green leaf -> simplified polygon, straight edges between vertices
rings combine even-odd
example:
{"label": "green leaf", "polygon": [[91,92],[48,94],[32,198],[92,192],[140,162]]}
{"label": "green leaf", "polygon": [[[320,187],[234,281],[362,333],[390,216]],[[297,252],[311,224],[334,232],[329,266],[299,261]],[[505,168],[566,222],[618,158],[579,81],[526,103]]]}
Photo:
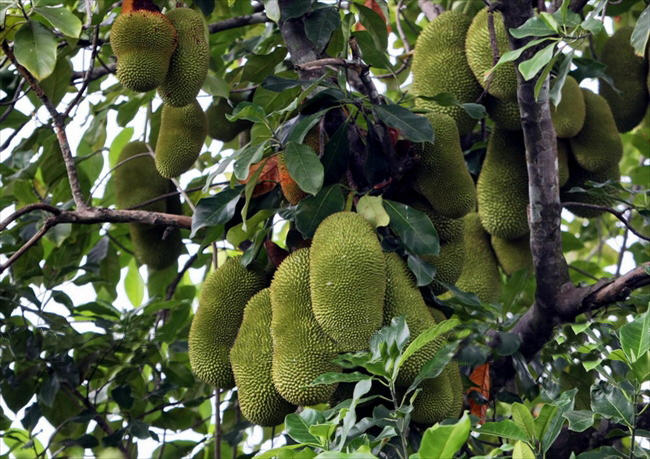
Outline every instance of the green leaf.
{"label": "green leaf", "polygon": [[335,7],[327,7],[317,9],[307,16],[305,23],[305,33],[308,39],[314,44],[317,51],[323,50],[329,41],[333,31],[339,27],[340,23],[340,17],[339,13]]}
{"label": "green leaf", "polygon": [[527,81],[531,79],[546,65],[550,62],[553,57],[555,48],[557,41],[552,43],[536,53],[532,58],[522,62],[519,65],[519,69],[524,79]]}
{"label": "green leaf", "polygon": [[650,4],[642,11],[637,21],[631,36],[631,44],[633,47],[636,55],[640,56],[644,56],[647,44],[650,37]]}
{"label": "green leaf", "polygon": [[451,319],[443,321],[424,331],[410,343],[402,355],[399,363],[399,367],[413,354],[440,335],[446,333],[461,323],[456,319]]}
{"label": "green leaf", "polygon": [[68,9],[64,7],[47,8],[45,7],[37,7],[33,10],[42,16],[54,27],[61,31],[64,35],[75,38],[79,37],[82,29],[82,21]]}
{"label": "green leaf", "polygon": [[348,373],[334,372],[329,372],[321,375],[316,378],[310,385],[311,386],[326,384],[331,384],[335,383],[344,382],[348,383],[362,381],[362,380],[371,379],[371,376],[369,375],[357,372]]}
{"label": "green leaf", "polygon": [[526,433],[517,426],[512,420],[507,419],[499,422],[488,422],[479,428],[475,429],[476,433],[482,434],[498,436],[514,440],[524,441],[524,442],[528,441],[528,437]]}
{"label": "green leaf", "polygon": [[390,218],[384,208],[381,196],[376,196],[364,195],[359,200],[357,204],[357,212],[370,222],[374,228],[386,226],[390,223]]}
{"label": "green leaf", "polygon": [[328,216],[334,213],[342,211],[345,205],[345,200],[340,185],[335,184],[322,188],[316,196],[310,196],[300,201],[297,207],[296,214],[296,227],[300,232],[304,238],[312,238],[319,224]]}
{"label": "green leaf", "polygon": [[36,79],[41,80],[50,75],[54,70],[56,64],[57,50],[57,41],[55,36],[50,30],[40,23],[31,19],[19,29],[15,36],[14,51],[17,61],[26,68]]}
{"label": "green leaf", "polygon": [[535,454],[528,444],[522,441],[516,441],[512,454],[512,458],[523,459],[537,459]]}
{"label": "green leaf", "polygon": [[374,105],[373,108],[378,118],[389,126],[399,130],[402,135],[408,140],[415,142],[434,142],[434,132],[427,118],[416,114],[405,108],[394,104],[389,105]]}
{"label": "green leaf", "polygon": [[203,90],[210,95],[228,98],[230,93],[230,89],[227,83],[222,79],[209,72],[207,75],[202,87]]}
{"label": "green leaf", "polygon": [[429,379],[435,378],[440,375],[446,366],[452,359],[460,343],[458,342],[451,343],[447,343],[438,350],[433,358],[423,365],[421,369],[409,388],[407,389],[407,393],[416,389],[422,381]]}
{"label": "green leaf", "polygon": [[226,114],[226,118],[230,121],[235,121],[241,119],[249,120],[255,123],[265,123],[267,116],[263,108],[258,105],[251,102],[244,101],[238,104],[234,109],[232,115]]}
{"label": "green leaf", "polygon": [[550,26],[549,22],[540,17],[530,17],[524,24],[517,28],[509,29],[511,35],[516,38],[523,38],[532,36],[537,37],[541,37],[554,35],[558,32],[551,27]]}
{"label": "green leaf", "polygon": [[[305,445],[301,443],[298,444],[288,445],[266,451],[260,454],[255,456],[254,459],[273,459],[282,458],[297,457],[292,455],[288,454],[299,448],[305,448]],[[315,454],[310,455],[307,453],[308,451],[313,453],[310,449],[305,449],[299,452],[305,459],[313,458]]]}
{"label": "green leaf", "polygon": [[578,432],[582,432],[590,427],[594,424],[595,420],[594,413],[588,410],[574,410],[562,414],[569,422],[569,429]]}
{"label": "green leaf", "polygon": [[285,417],[285,431],[292,439],[299,443],[316,446],[321,446],[319,439],[309,432],[309,426],[301,416],[292,413]]}
{"label": "green leaf", "polygon": [[268,75],[272,74],[276,66],[287,56],[287,48],[279,47],[270,53],[265,55],[259,55],[251,54],[247,55],[247,60],[242,73],[242,80],[254,83],[261,83]]}
{"label": "green leaf", "polygon": [[[233,168],[234,176],[239,180],[245,180],[249,178],[250,165],[261,161],[266,147],[266,143],[261,143],[258,145],[254,145],[250,144],[237,152]],[[247,186],[254,179],[251,176],[250,179],[247,183]],[[250,185],[254,187],[254,183]]]}
{"label": "green leaf", "polygon": [[471,423],[468,415],[466,411],[461,418],[454,424],[443,425],[439,424],[429,428],[424,433],[418,454],[420,458],[452,458],[467,441],[470,434]]}
{"label": "green leaf", "polygon": [[464,103],[460,105],[465,111],[469,116],[475,119],[482,119],[487,117],[487,112],[485,106],[475,103]]}
{"label": "green leaf", "polygon": [[[206,16],[208,16],[213,12],[215,5],[215,0],[194,0],[193,4],[194,3],[200,8],[202,13]],[[153,457],[158,457],[154,455]]]}
{"label": "green leaf", "polygon": [[144,295],[144,283],[140,275],[135,258],[131,258],[125,279],[124,285],[127,296],[134,307],[141,307]]}
{"label": "green leaf", "polygon": [[244,241],[252,238],[257,229],[258,225],[273,215],[273,211],[266,209],[260,211],[244,222],[230,228],[227,233],[226,240],[235,247],[237,247]]}
{"label": "green leaf", "polygon": [[234,215],[237,203],[240,197],[242,191],[242,187],[236,187],[233,189],[227,189],[220,191],[217,195],[202,199],[197,203],[195,211],[192,218],[192,231],[190,237],[194,237],[197,231],[204,227],[215,226],[224,224],[231,220]]}
{"label": "green leaf", "polygon": [[524,46],[515,50],[509,51],[503,54],[500,58],[496,65],[489,70],[484,77],[485,81],[493,71],[498,67],[506,63],[511,62],[517,60],[524,51],[529,48],[537,45],[547,40],[548,39],[542,38],[531,41]]}
{"label": "green leaf", "polygon": [[53,73],[41,81],[40,85],[50,100],[51,103],[56,107],[67,93],[73,72],[72,65],[68,57],[59,56]]}
{"label": "green leaf", "polygon": [[284,151],[284,157],[288,171],[291,176],[302,190],[310,194],[315,195],[319,192],[323,184],[324,176],[324,171],[323,166],[315,152],[307,145],[293,142],[289,142]]}
{"label": "green leaf", "polygon": [[594,413],[602,415],[603,417],[610,418],[620,423],[624,422],[629,426],[633,425],[634,413],[634,407],[619,388],[606,381],[600,381],[591,386],[591,408]]}
{"label": "green leaf", "polygon": [[387,26],[384,20],[380,17],[378,13],[371,9],[361,4],[355,3],[354,5],[357,9],[359,13],[361,23],[371,36],[378,50],[384,50],[388,48],[388,37]]}
{"label": "green leaf", "polygon": [[422,287],[431,283],[435,277],[436,271],[436,267],[426,262],[422,259],[416,255],[408,254],[407,261],[409,268],[416,278],[416,284],[418,287]]}
{"label": "green leaf", "polygon": [[554,106],[557,107],[561,101],[561,91],[565,83],[566,78],[569,72],[572,61],[573,63],[574,50],[572,49],[567,55],[563,55],[563,60],[559,67],[558,73],[553,81],[553,84],[549,92],[549,99]]}
{"label": "green leaf", "polygon": [[418,255],[437,255],[440,250],[440,246],[437,233],[431,221],[424,213],[404,204],[389,200],[384,200],[384,207],[390,218],[390,226],[398,235],[408,250],[412,253]]}
{"label": "green leaf", "polygon": [[536,431],[534,421],[532,416],[530,412],[526,406],[520,403],[514,403],[511,408],[512,408],[512,414],[513,420],[518,427],[527,434],[529,442],[533,442],[536,438]]}
{"label": "green leaf", "polygon": [[109,152],[109,164],[111,168],[115,167],[117,164],[119,156],[123,148],[131,139],[135,130],[131,127],[129,127],[124,129],[116,136],[111,144]]}
{"label": "green leaf", "polygon": [[393,72],[393,66],[388,58],[386,54],[386,48],[382,48],[378,47],[374,38],[367,30],[354,31],[354,36],[356,39],[364,62],[374,67],[387,69]]}
{"label": "green leaf", "polygon": [[636,317],[634,321],[622,326],[618,332],[619,339],[623,350],[630,363],[634,363],[640,357],[650,350],[650,310],[646,310],[644,314]]}

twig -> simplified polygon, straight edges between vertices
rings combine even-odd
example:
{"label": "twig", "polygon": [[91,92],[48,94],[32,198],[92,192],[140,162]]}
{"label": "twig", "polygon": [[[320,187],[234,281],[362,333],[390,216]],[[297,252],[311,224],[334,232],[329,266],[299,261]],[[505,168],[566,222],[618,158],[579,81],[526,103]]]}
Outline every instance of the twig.
{"label": "twig", "polygon": [[369,75],[369,66],[362,65],[361,54],[355,37],[350,37],[349,44],[354,61],[359,65],[361,69],[358,74],[366,90],[366,93],[372,103],[377,105],[381,104],[378,91]]}
{"label": "twig", "polygon": [[395,17],[398,34],[402,42],[404,49],[407,53],[411,51],[411,47],[409,43],[403,30],[400,17],[401,17],[404,0],[399,0],[396,7],[396,15]]}
{"label": "twig", "polygon": [[166,302],[172,299],[176,289],[181,280],[185,273],[198,258],[202,250],[199,248],[196,253],[189,258],[183,267],[169,286],[168,286],[166,294]]}
{"label": "twig", "polygon": [[616,270],[615,275],[617,278],[620,274],[625,253],[626,253],[627,249],[627,243],[629,232],[629,228],[626,227],[623,235],[623,239],[617,263],[617,267]]}
{"label": "twig", "polygon": [[0,224],[0,231],[4,230],[9,224],[23,215],[33,211],[40,210],[46,211],[51,213],[54,215],[58,215],[62,212],[61,209],[45,203],[33,203],[25,206],[17,210],[4,220]]}
{"label": "twig", "polygon": [[418,0],[418,5],[429,21],[432,21],[438,17],[441,13],[440,9],[441,9],[440,5],[435,4],[429,0]]}
{"label": "twig", "polygon": [[[100,30],[99,25],[96,25],[93,36],[91,56],[89,66],[87,70],[81,87],[78,91],[76,96],[63,113],[62,116],[65,120],[69,115],[74,107],[82,100],[84,93],[90,82],[90,78],[93,72],[95,59],[98,53],[99,49],[97,45]],[[89,4],[90,0],[86,0],[86,5],[88,9],[89,19],[90,21],[90,10]]]}
{"label": "twig", "polygon": [[[144,156],[148,156],[151,155],[147,152],[143,153],[140,153],[129,157],[119,162],[112,168],[98,181],[90,192],[87,202],[90,204],[93,195],[104,180],[109,177],[112,172],[124,164],[134,159]],[[142,204],[137,207],[143,206],[145,204]]]}
{"label": "twig", "polygon": [[31,247],[37,243],[47,232],[51,228],[57,224],[53,222],[56,217],[49,217],[45,222],[42,228],[10,257],[4,264],[0,266],[0,273],[4,272],[4,271],[27,251]]}
{"label": "twig", "polygon": [[573,206],[586,208],[594,210],[606,211],[614,215],[618,219],[635,235],[641,239],[648,241],[650,241],[650,237],[644,235],[635,229],[623,215],[624,214],[614,209],[604,206],[597,205],[577,202],[564,202],[561,204],[565,207]]}
{"label": "twig", "polygon": [[581,274],[592,279],[592,280],[599,281],[599,278],[596,277],[586,271],[582,270],[582,269],[572,265],[569,265],[568,268],[571,269],[572,269]]}
{"label": "twig", "polygon": [[1,152],[8,148],[11,143],[13,140],[22,129],[28,124],[31,119],[31,118],[19,125],[6,139],[0,148],[0,152]]}
{"label": "twig", "polygon": [[122,244],[118,241],[118,239],[113,236],[107,231],[106,232],[106,236],[116,245],[126,253],[130,255],[136,255],[132,251],[128,249]]}

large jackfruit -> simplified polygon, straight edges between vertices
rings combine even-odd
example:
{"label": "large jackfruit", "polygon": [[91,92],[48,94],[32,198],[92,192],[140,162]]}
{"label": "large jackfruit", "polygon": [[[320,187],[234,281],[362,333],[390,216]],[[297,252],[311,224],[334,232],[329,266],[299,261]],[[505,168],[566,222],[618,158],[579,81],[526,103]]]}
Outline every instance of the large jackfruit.
{"label": "large jackfruit", "polygon": [[[435,319],[430,315],[413,277],[407,265],[395,252],[385,253],[386,267],[386,287],[383,322],[384,326],[389,325],[394,317],[403,315],[410,332],[409,344],[422,333],[436,324]],[[426,362],[433,358],[445,339],[441,337],[430,342],[407,359],[401,366],[396,383],[400,386],[409,386],[413,381]]]}
{"label": "large jackfruit", "polygon": [[[484,89],[487,85],[485,75],[493,66],[493,58],[488,27],[488,12],[486,7],[476,14],[468,30],[466,41],[466,52],[468,63],[476,78]],[[498,67],[494,72],[488,88],[488,93],[501,99],[508,100],[515,100],[517,88],[516,70],[513,63],[509,62]],[[497,45],[500,56],[509,51],[510,47],[505,27],[501,13],[494,11],[494,22]]]}
{"label": "large jackfruit", "polygon": [[427,115],[435,131],[435,140],[433,144],[429,142],[416,145],[416,153],[420,155],[420,162],[413,171],[416,190],[425,197],[435,212],[443,216],[451,218],[459,218],[471,211],[475,207],[476,199],[476,191],[474,183],[465,164],[458,131],[453,120],[447,115],[435,113],[431,113]]}
{"label": "large jackfruit", "polygon": [[440,375],[435,378],[423,381],[421,385],[421,391],[413,403],[413,409],[411,413],[411,419],[415,422],[430,425],[434,424],[450,417],[457,417],[459,413],[454,412],[457,406],[456,392],[452,387],[452,383],[447,372],[443,371]]}
{"label": "large jackfruit", "polygon": [[[587,180],[597,183],[603,183],[612,180],[618,181],[620,178],[620,172],[618,164],[614,164],[611,168],[603,171],[595,172],[591,172],[584,169],[578,165],[574,159],[570,157],[569,162],[569,171],[570,177],[566,184],[560,191],[561,202],[577,202],[608,207],[612,207],[616,203],[615,196],[608,193],[612,193],[611,186],[606,190],[607,194],[604,194],[605,189],[600,189],[598,194],[587,193],[583,192],[569,192],[573,187],[579,187],[585,190],[592,188],[586,185]],[[595,218],[606,212],[604,210],[592,209],[576,206],[566,206],[567,209],[575,215],[584,218]]]}
{"label": "large jackfruit", "polygon": [[519,131],[522,130],[521,120],[519,107],[517,99],[501,99],[488,95],[485,102],[485,106],[489,116],[495,123],[499,129]]}
{"label": "large jackfruit", "polygon": [[[127,209],[167,193],[176,188],[173,184],[158,173],[146,143],[142,142],[129,142],[123,149],[118,158],[119,165],[113,173],[117,206],[120,209]],[[133,247],[137,260],[153,269],[163,269],[173,264],[177,259],[183,247],[179,228],[169,230],[165,227],[139,223],[130,223],[129,228]],[[174,196],[164,200],[160,200],[139,208],[146,211],[181,214],[179,196]]]}
{"label": "large jackfruit", "polygon": [[577,81],[569,75],[566,79],[561,91],[561,100],[557,107],[551,106],[551,116],[557,138],[568,138],[575,137],[581,130],[585,122],[586,112],[584,97]]}
{"label": "large jackfruit", "polygon": [[599,93],[607,100],[613,115],[619,132],[628,132],[638,125],[642,120],[650,102],[648,83],[648,60],[636,55],[630,42],[633,26],[620,28],[604,45],[600,57],[603,64],[607,65],[606,73],[611,77],[614,86],[622,93],[618,94],[605,80],[599,79]]}
{"label": "large jackfruit", "polygon": [[249,300],[245,308],[242,323],[230,353],[230,358],[235,381],[238,389],[238,400],[243,416],[249,421],[258,425],[271,427],[283,423],[285,416],[293,412],[297,407],[284,400],[279,394],[272,381],[272,366],[273,344],[270,330],[272,318],[272,309],[270,291],[267,287],[258,293]]}
{"label": "large jackfruit", "polygon": [[245,307],[251,297],[267,286],[267,277],[263,269],[257,266],[247,268],[241,265],[239,256],[227,260],[223,265],[209,275],[203,285],[200,295],[198,308],[192,322],[188,339],[190,364],[197,378],[215,387],[225,389],[234,387],[235,383],[230,362],[229,354],[241,324]]}
{"label": "large jackfruit", "polygon": [[506,275],[510,276],[516,272],[522,270],[532,271],[533,267],[533,261],[530,246],[530,234],[526,235],[514,240],[500,238],[493,236],[491,238],[491,243],[499,264]]}
{"label": "large jackfruit", "polygon": [[146,92],[154,89],[161,85],[168,71],[171,57],[177,45],[177,33],[169,19],[158,11],[139,10],[123,13],[117,17],[111,29],[110,40],[111,46],[117,58],[117,66],[116,75],[119,81],[127,88],[137,92]]}
{"label": "large jackfruit", "polygon": [[458,239],[462,239],[463,229],[463,218],[449,218],[436,213],[429,203],[421,196],[414,194],[404,200],[404,202],[427,215],[433,224],[437,232],[441,245]]}
{"label": "large jackfruit", "polygon": [[[474,103],[481,94],[481,88],[468,65],[465,54],[465,38],[471,20],[458,11],[448,11],[443,13],[425,27],[418,38],[415,48],[413,60],[413,91],[416,96],[434,96],[440,93],[451,93],[460,103]],[[441,106],[434,102],[421,99],[416,99],[416,106],[451,116],[456,123],[461,134],[465,134],[471,131],[477,120],[472,118],[460,106]]]}
{"label": "large jackfruit", "polygon": [[158,88],[158,93],[166,104],[177,107],[182,107],[193,102],[200,90],[207,75],[210,53],[208,42],[208,31],[206,22],[202,14],[189,8],[176,8],[167,13],[168,18],[176,29],[179,37],[178,45],[172,56],[167,74],[163,82]]}
{"label": "large jackfruit", "polygon": [[327,217],[319,226],[314,235],[311,248],[310,281],[312,304],[314,315],[325,333],[332,338],[344,352],[360,351],[368,348],[371,336],[382,325],[385,286],[386,288],[385,262],[381,247],[376,235],[370,224],[361,215],[351,212],[338,212]]}
{"label": "large jackfruit", "polygon": [[522,132],[494,129],[489,138],[486,156],[477,182],[478,210],[484,228],[490,234],[509,239],[514,239],[524,235],[529,231],[527,218],[528,192],[528,180],[524,141]]}
{"label": "large jackfruit", "polygon": [[309,276],[310,268],[310,249],[300,249],[287,257],[276,271],[270,289],[272,308],[271,333],[273,340],[272,375],[273,383],[282,397],[290,403],[304,406],[327,402],[336,389],[336,385],[327,385],[307,386],[316,378],[326,372],[341,372],[341,367],[332,362],[339,350],[334,342],[323,331],[316,320],[312,311]]}
{"label": "large jackfruit", "polygon": [[206,111],[208,126],[208,134],[211,138],[224,142],[228,142],[232,140],[240,133],[252,127],[253,123],[247,120],[242,119],[234,121],[229,121],[225,115],[232,115],[233,109],[225,98],[217,97]]}
{"label": "large jackfruit", "polygon": [[498,300],[500,296],[501,285],[497,259],[491,247],[489,234],[482,227],[480,219],[477,213],[470,213],[465,218],[465,228],[464,232],[465,246],[472,249],[466,251],[462,274],[456,283],[457,287],[464,291],[475,293],[481,301],[490,303]]}
{"label": "large jackfruit", "polygon": [[573,156],[582,168],[592,172],[602,172],[610,169],[621,160],[623,152],[623,144],[616,127],[615,121],[607,101],[601,96],[582,88],[586,107],[586,116],[584,126],[577,136],[569,140]]}
{"label": "large jackfruit", "polygon": [[156,145],[155,159],[157,168],[161,175],[168,178],[176,177],[190,169],[199,156],[207,134],[207,120],[199,102],[195,101],[183,107],[175,107],[167,105],[163,105],[160,129]]}
{"label": "large jackfruit", "polygon": [[462,272],[465,254],[465,246],[463,236],[443,244],[442,243],[439,255],[423,255],[422,259],[436,268],[434,280],[431,284],[431,288],[434,294],[440,295],[447,291],[447,288],[438,283],[438,281],[453,285],[459,278]]}

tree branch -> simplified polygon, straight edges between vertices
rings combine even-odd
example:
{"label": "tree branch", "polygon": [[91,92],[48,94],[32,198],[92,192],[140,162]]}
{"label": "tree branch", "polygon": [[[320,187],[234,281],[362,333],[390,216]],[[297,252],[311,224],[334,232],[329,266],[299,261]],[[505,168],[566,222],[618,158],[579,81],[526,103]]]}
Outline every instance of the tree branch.
{"label": "tree branch", "polygon": [[641,239],[648,241],[650,241],[650,237],[646,236],[635,229],[623,215],[623,213],[609,207],[597,205],[578,202],[563,202],[562,204],[565,208],[573,206],[586,208],[595,210],[599,210],[611,213],[624,224],[627,228],[631,232]]}
{"label": "tree branch", "polygon": [[17,210],[4,220],[0,224],[0,231],[4,230],[10,223],[22,216],[33,211],[40,210],[46,211],[51,213],[54,215],[59,215],[62,211],[58,208],[45,203],[33,203],[25,206]]}

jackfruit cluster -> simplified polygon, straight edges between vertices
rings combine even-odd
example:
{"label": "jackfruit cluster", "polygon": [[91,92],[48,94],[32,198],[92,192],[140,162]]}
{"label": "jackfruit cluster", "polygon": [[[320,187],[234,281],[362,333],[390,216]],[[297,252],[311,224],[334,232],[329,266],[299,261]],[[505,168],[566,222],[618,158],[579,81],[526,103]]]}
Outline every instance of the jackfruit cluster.
{"label": "jackfruit cluster", "polygon": [[[415,47],[412,70],[413,74],[413,91],[416,96],[426,96],[431,97],[441,93],[450,93],[461,103],[475,102],[481,94],[481,88],[468,65],[465,53],[465,39],[471,20],[458,11],[448,11],[443,13],[427,25],[420,34]],[[461,106],[441,106],[435,102],[417,98],[416,103],[417,108],[427,109],[437,113],[449,115],[456,123],[461,135],[471,132],[477,121],[470,117]]]}
{"label": "jackfruit cluster", "polygon": [[[113,171],[117,208],[122,209],[128,209],[165,194],[175,189],[173,183],[160,175],[156,169],[154,159],[150,156],[147,144],[143,142],[129,142],[122,150],[118,158],[118,167]],[[163,226],[157,226],[141,223],[130,223],[129,228],[135,256],[139,262],[157,270],[169,267],[176,261],[182,250],[182,243],[179,228],[170,229]],[[181,210],[178,195],[164,199],[137,208],[147,211],[180,214]]]}

